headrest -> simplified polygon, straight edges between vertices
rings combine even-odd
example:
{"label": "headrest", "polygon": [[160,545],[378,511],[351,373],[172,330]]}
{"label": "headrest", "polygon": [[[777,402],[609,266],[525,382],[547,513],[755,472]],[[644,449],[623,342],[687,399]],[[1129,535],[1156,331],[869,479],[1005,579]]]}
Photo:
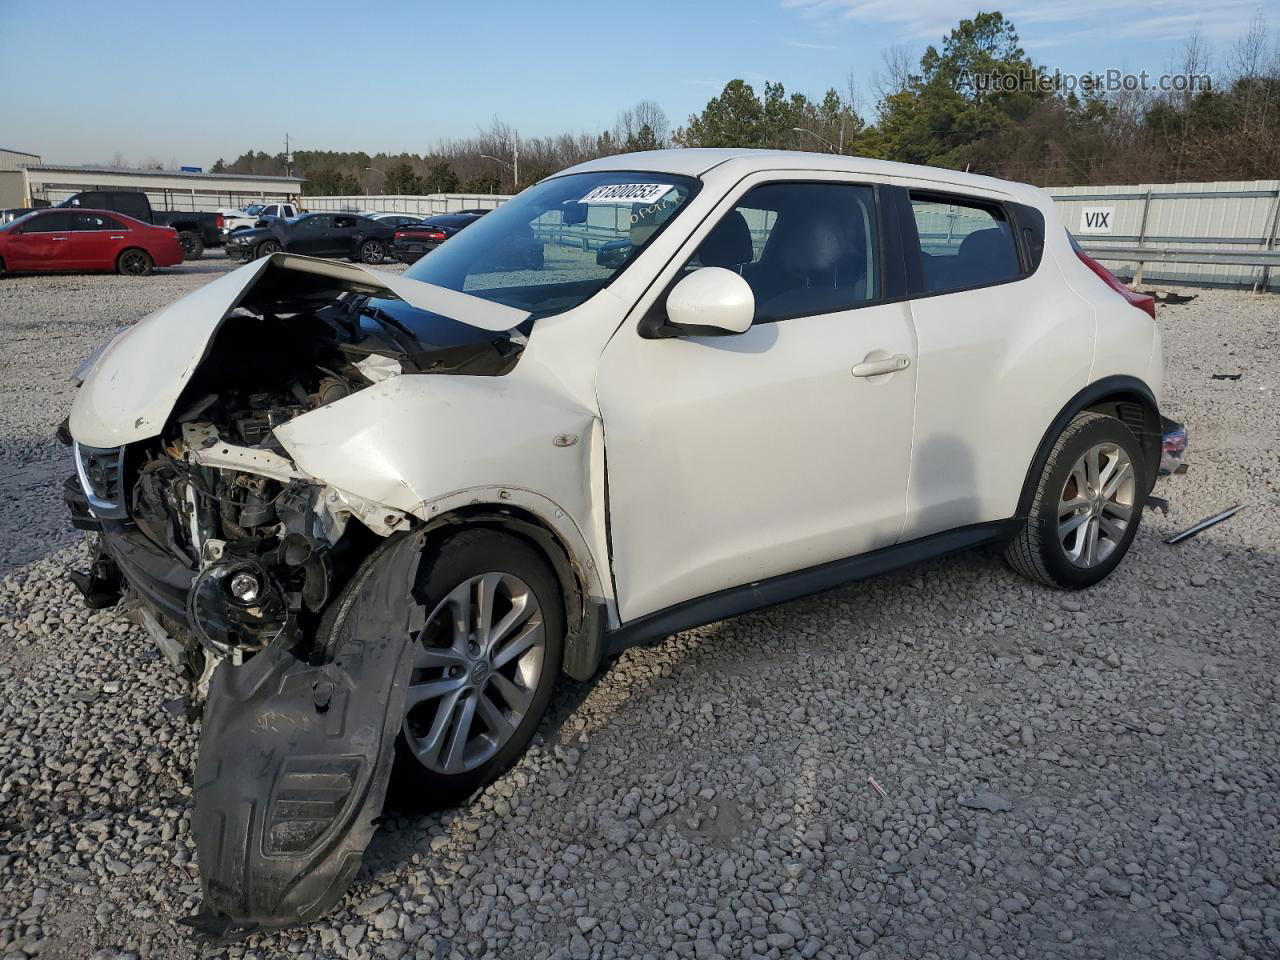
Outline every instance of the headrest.
{"label": "headrest", "polygon": [[734,210],[724,217],[703,241],[698,250],[698,257],[702,266],[712,266],[730,268],[753,261],[754,255],[750,230],[743,214],[739,210]]}
{"label": "headrest", "polygon": [[853,251],[840,222],[832,213],[816,211],[791,222],[779,250],[783,267],[790,272],[807,273],[826,271],[835,267]]}

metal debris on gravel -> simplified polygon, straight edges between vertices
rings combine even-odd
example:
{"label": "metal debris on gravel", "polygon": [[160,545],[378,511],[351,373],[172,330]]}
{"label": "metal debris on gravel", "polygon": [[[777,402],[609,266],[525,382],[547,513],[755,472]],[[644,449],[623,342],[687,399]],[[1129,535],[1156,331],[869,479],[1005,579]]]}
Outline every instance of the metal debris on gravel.
{"label": "metal debris on gravel", "polygon": [[[1159,482],[1171,514],[1147,511],[1134,548],[1113,578],[1085,594],[1058,593],[1022,581],[988,553],[973,553],[686,633],[628,653],[591,684],[563,683],[534,748],[509,773],[466,805],[431,815],[389,815],[346,902],[327,920],[221,948],[193,943],[175,921],[196,909],[198,886],[189,827],[197,729],[172,704],[184,691],[138,630],[113,611],[85,611],[62,573],[83,552],[65,523],[59,488],[70,463],[51,435],[70,402],[66,373],[114,330],[222,273],[228,265],[213,257],[143,279],[98,276],[0,277],[5,371],[0,420],[0,810],[0,958],[165,958],[437,960],[481,956],[528,958],[1260,957],[1280,956],[1280,508],[1280,298],[1209,290],[1161,318],[1169,362],[1168,410],[1191,429],[1191,473]],[[1171,551],[1160,540],[1228,502],[1248,501],[1258,508]],[[1207,372],[1247,367],[1250,381],[1222,385]]]}

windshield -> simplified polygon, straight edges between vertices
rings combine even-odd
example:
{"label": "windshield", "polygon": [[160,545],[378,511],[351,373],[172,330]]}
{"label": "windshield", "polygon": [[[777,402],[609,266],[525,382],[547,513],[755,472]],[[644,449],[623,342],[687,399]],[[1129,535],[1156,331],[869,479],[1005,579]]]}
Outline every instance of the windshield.
{"label": "windshield", "polygon": [[265,208],[266,204],[253,204],[244,208],[244,214],[247,216],[255,216]]}
{"label": "windshield", "polygon": [[574,308],[608,285],[697,192],[698,181],[686,177],[648,172],[603,172],[574,174],[541,182],[484,216],[420,259],[405,276],[544,316]]}

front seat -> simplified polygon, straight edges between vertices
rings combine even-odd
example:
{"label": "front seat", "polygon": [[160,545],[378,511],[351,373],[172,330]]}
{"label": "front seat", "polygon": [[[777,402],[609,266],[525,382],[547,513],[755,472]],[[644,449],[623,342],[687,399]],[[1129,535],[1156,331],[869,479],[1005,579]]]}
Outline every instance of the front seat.
{"label": "front seat", "polygon": [[866,298],[866,250],[860,239],[850,234],[836,214],[824,211],[814,211],[799,218],[793,215],[784,232],[771,238],[769,256],[773,269],[767,271],[771,295],[759,305],[757,316],[762,319],[825,313],[841,309]]}

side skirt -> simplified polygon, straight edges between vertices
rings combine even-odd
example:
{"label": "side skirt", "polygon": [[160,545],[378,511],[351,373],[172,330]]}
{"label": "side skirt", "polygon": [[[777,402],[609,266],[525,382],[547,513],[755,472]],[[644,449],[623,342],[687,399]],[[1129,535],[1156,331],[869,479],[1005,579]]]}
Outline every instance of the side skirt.
{"label": "side skirt", "polygon": [[967,526],[844,559],[728,589],[680,603],[633,620],[605,634],[607,656],[615,655],[632,646],[655,642],[672,634],[900,569],[934,558],[1006,539],[1016,532],[1021,521],[1010,519]]}

